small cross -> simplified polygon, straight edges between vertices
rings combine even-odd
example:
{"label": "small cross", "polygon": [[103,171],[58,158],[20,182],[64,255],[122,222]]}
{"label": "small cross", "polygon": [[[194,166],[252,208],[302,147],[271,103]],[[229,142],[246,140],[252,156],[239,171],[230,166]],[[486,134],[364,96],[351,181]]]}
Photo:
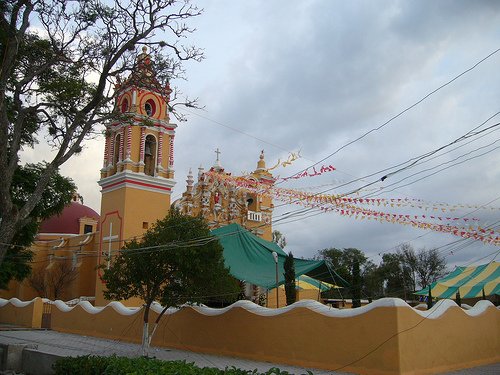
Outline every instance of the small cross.
{"label": "small cross", "polygon": [[112,235],[112,227],[113,229],[112,223],[110,223],[110,227],[109,236],[103,237],[104,242],[105,241],[108,241],[109,246],[108,247],[108,258],[107,269],[111,268],[110,267],[111,253],[112,241],[119,238],[119,236],[117,235]]}
{"label": "small cross", "polygon": [[221,153],[218,148],[217,148],[215,152],[217,155],[217,157],[216,161],[219,161],[219,154]]}

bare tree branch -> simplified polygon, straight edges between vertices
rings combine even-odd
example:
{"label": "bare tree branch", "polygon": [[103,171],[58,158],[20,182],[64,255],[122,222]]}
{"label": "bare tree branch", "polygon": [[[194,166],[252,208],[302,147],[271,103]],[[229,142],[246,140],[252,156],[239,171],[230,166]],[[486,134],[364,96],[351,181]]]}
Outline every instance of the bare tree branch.
{"label": "bare tree branch", "polygon": [[[0,72],[0,173],[2,177],[0,184],[0,236],[5,244],[11,241],[15,233],[30,215],[50,180],[60,166],[81,150],[85,140],[94,134],[96,126],[114,118],[118,114],[113,112],[114,95],[112,88],[119,75],[132,72],[136,63],[136,48],[142,44],[150,45],[153,53],[162,63],[158,65],[157,71],[161,84],[159,94],[167,93],[169,79],[183,76],[182,62],[188,60],[201,60],[204,54],[200,49],[179,45],[179,39],[194,31],[186,25],[184,21],[203,13],[187,0],[132,0],[124,1],[84,0],[76,2],[67,0],[12,0],[0,8],[0,31],[3,39],[0,44],[0,57],[2,61]],[[57,150],[54,157],[48,163],[33,192],[22,205],[14,204],[10,195],[12,177],[19,164],[18,152],[21,148],[29,146],[36,141],[37,132],[49,133],[50,142]],[[42,33],[30,31],[29,26],[34,19],[44,28]],[[0,244],[0,264],[8,247]],[[186,99],[183,104],[187,106],[196,106],[196,101]],[[174,110],[176,104],[171,104],[170,108]]]}

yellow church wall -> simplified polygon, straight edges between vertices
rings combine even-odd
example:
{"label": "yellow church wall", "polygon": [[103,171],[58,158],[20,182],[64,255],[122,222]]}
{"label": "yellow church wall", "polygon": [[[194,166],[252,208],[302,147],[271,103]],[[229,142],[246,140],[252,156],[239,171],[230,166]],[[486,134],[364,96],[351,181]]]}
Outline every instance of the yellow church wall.
{"label": "yellow church wall", "polygon": [[272,308],[276,308],[276,302],[277,304],[276,296],[276,292],[278,289],[278,303],[279,303],[278,307],[282,307],[286,306],[286,296],[284,288],[277,288],[279,289],[273,288],[275,289],[271,289],[267,295],[267,300],[266,307]]}
{"label": "yellow church wall", "polygon": [[0,323],[10,324],[18,326],[33,328],[41,328],[43,306],[43,302],[41,298],[37,297],[36,298],[27,302],[22,302],[18,299],[14,298],[9,301],[0,299]]}
{"label": "yellow church wall", "polygon": [[[263,233],[258,235],[265,240],[272,241],[272,227],[271,220],[268,222],[253,222],[246,219],[246,225],[249,230],[257,229]],[[272,216],[272,211],[274,207],[272,202],[272,198],[268,195],[259,195],[257,199],[262,201],[257,203],[255,207],[257,212],[270,211]],[[250,211],[252,209],[249,207]]]}
{"label": "yellow church wall", "polygon": [[[73,281],[67,282],[62,289],[58,299],[64,300],[68,300],[85,296],[94,296],[95,290],[95,270],[97,263],[98,235],[94,233],[84,235],[59,237],[51,235],[40,238],[32,245],[31,249],[34,254],[33,260],[31,264],[32,268],[32,274],[39,272],[46,273],[50,272],[58,262],[64,262],[74,269],[75,277]],[[8,286],[8,290],[0,291],[0,297],[8,299],[14,297],[24,300],[30,300],[40,296],[38,292],[32,287],[29,276],[21,282],[15,280],[11,280]],[[53,295],[43,295],[43,297],[49,298],[53,298]]]}
{"label": "yellow church wall", "polygon": [[[296,290],[296,301],[308,300],[312,300],[320,302],[320,297],[318,294],[318,290],[311,289],[309,290]],[[268,296],[268,300],[265,306],[271,308],[276,308],[276,288],[269,290]],[[284,287],[278,287],[278,303],[279,303],[278,307],[283,307],[287,306],[286,301],[286,295]]]}
{"label": "yellow church wall", "polygon": [[149,227],[159,219],[163,219],[167,215],[170,205],[170,195],[157,192],[131,188],[125,189],[120,189],[104,193],[101,208],[101,223],[104,223],[103,232],[103,237],[108,234],[105,229],[110,227],[105,225],[106,214],[107,218],[114,217],[116,224],[120,228],[122,243],[137,236],[142,236],[147,229],[146,224]]}
{"label": "yellow church wall", "polygon": [[302,300],[306,299],[313,300],[320,302],[321,298],[320,293],[315,289],[306,289],[302,290],[297,290],[297,300]]}
{"label": "yellow church wall", "polygon": [[[319,304],[304,307],[294,305],[276,316],[260,316],[254,304],[234,305],[221,314],[211,314],[212,310],[187,307],[175,313],[163,317],[151,345],[170,347],[213,354],[234,356],[262,361],[333,370],[351,371],[362,374],[430,374],[494,362],[500,361],[500,311],[491,305],[485,309],[469,315],[457,307],[448,309],[435,318],[425,318],[408,306],[367,306],[359,309],[347,310],[330,309]],[[52,330],[114,339],[139,343],[141,337],[142,323],[142,312],[124,315],[110,306],[98,313],[89,313],[80,305],[67,312],[52,308]],[[153,322],[157,315],[153,310],[149,320]],[[356,311],[357,315],[338,315]]]}
{"label": "yellow church wall", "polygon": [[[120,240],[115,239],[111,241],[111,255],[121,248],[125,242],[131,240],[135,237],[139,238],[159,219],[163,219],[168,213],[170,205],[170,195],[146,190],[130,188],[122,188],[104,193],[101,203],[101,239],[102,243],[98,260],[98,264],[104,264],[108,261],[105,258],[109,250],[109,241],[104,240],[110,233],[110,223],[113,223],[112,235],[116,235]],[[107,302],[103,296],[103,284],[101,280],[102,271],[98,271],[95,275],[95,302],[96,306],[104,306]],[[130,306],[139,305],[143,304],[138,300],[132,300],[125,303]]]}
{"label": "yellow church wall", "polygon": [[[7,290],[0,290],[0,298],[9,299],[14,297],[24,301],[28,301],[38,297],[38,293],[30,286],[28,278],[27,278],[20,282],[14,279],[9,282]],[[37,241],[30,248],[33,252],[33,259],[31,263],[32,268],[32,272],[36,270],[45,268],[48,264],[48,255],[51,250],[53,245],[60,242],[60,240],[55,240],[52,242],[47,241],[45,242]]]}

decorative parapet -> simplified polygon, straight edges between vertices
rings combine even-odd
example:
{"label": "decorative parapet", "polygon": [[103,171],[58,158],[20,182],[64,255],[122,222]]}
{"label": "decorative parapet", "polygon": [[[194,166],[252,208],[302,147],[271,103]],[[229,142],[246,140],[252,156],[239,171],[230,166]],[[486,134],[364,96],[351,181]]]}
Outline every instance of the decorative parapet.
{"label": "decorative parapet", "polygon": [[[490,301],[481,301],[469,310],[463,310],[450,300],[440,300],[432,309],[425,311],[416,310],[400,299],[385,298],[356,309],[334,309],[311,300],[303,300],[285,308],[271,309],[259,306],[249,301],[239,301],[224,309],[216,309],[200,306],[185,306],[179,309],[170,309],[160,323],[151,345],[170,347],[208,353],[242,357],[255,360],[309,367],[315,367],[334,371],[338,369],[363,374],[404,374],[444,372],[489,363],[497,363],[500,359],[500,312]],[[142,307],[130,308],[114,301],[105,307],[95,307],[85,300],[71,308],[61,301],[55,301],[52,310],[52,330],[136,342],[140,342],[142,329]],[[0,320],[5,320],[5,308],[13,305],[10,301],[0,300]],[[153,304],[150,321],[154,321],[162,308],[159,304]],[[14,305],[26,307],[34,301],[23,303],[18,300],[12,300]]]}

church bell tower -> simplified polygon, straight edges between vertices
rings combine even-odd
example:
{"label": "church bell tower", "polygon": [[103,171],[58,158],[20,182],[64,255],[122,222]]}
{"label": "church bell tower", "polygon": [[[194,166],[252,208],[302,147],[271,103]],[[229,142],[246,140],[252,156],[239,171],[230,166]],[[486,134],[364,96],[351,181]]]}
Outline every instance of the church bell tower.
{"label": "church bell tower", "polygon": [[[119,114],[116,119],[106,126],[106,139],[103,166],[99,183],[102,195],[101,204],[99,255],[98,264],[109,264],[112,254],[123,246],[125,242],[141,235],[153,224],[167,215],[170,207],[170,195],[175,184],[173,150],[176,125],[169,122],[168,107],[169,95],[171,91],[169,87],[162,87],[156,78],[151,58],[144,46],[142,53],[138,55],[136,66],[128,78],[123,82],[119,80],[115,88],[116,94],[115,111]],[[103,284],[101,278],[101,270],[96,281],[96,305],[105,304],[102,294]]]}

